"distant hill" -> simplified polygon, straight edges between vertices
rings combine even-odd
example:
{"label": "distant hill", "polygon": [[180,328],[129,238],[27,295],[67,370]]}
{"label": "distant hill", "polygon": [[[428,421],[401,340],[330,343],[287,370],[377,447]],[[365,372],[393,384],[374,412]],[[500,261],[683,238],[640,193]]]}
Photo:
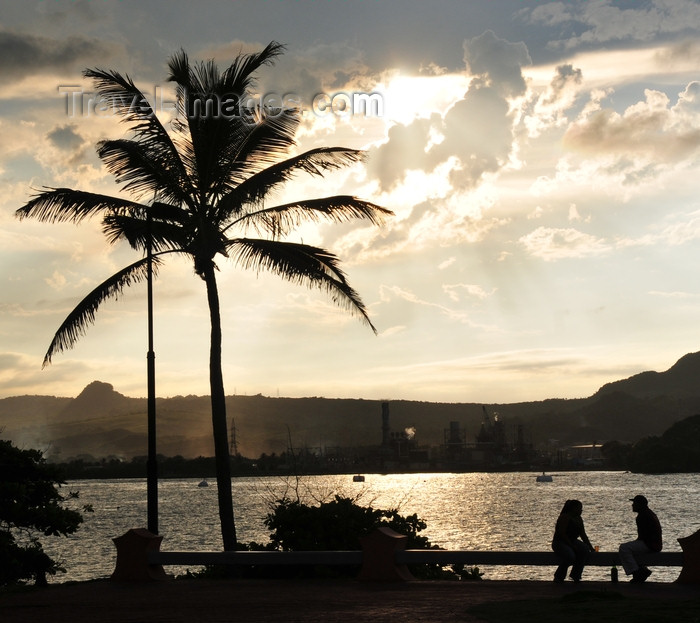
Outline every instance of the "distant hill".
{"label": "distant hill", "polygon": [[684,355],[668,370],[664,372],[649,371],[640,373],[626,379],[609,383],[600,388],[593,397],[597,397],[616,392],[625,393],[638,398],[653,398],[657,396],[672,396],[680,399],[685,398],[696,398],[700,393],[700,352]]}
{"label": "distant hill", "polygon": [[[651,435],[660,435],[674,423],[700,412],[700,352],[686,355],[666,372],[646,372],[604,385],[592,397],[572,400],[556,399],[522,403],[485,405],[490,416],[498,413],[512,437],[520,426],[527,441],[537,445],[551,443],[567,444],[617,441],[632,442]],[[63,460],[81,455],[133,457],[146,455],[147,399],[125,397],[106,382],[91,382],[75,399],[44,396],[21,396],[0,399],[0,437],[10,439],[20,446],[44,448],[48,456]],[[229,418],[234,423],[236,448],[243,456],[256,457],[263,453],[281,453],[289,447],[327,448],[378,445],[381,441],[381,401],[357,399],[293,398],[272,398],[259,396],[228,396],[227,403]],[[158,452],[168,456],[182,455],[188,457],[213,455],[209,398],[205,396],[178,396],[157,399]],[[471,442],[479,430],[483,416],[482,405],[474,403],[438,403],[398,400],[389,402],[391,430],[396,432],[415,427],[417,444],[440,445],[451,422],[458,422]]]}

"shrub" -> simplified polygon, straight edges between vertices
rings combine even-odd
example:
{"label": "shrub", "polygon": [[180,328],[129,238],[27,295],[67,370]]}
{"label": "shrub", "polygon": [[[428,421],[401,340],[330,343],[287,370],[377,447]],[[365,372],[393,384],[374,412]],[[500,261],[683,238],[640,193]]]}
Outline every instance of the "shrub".
{"label": "shrub", "polygon": [[[50,536],[67,535],[75,532],[83,519],[78,511],[63,507],[64,499],[57,489],[64,483],[56,467],[46,463],[41,453],[36,450],[20,450],[7,441],[0,439],[0,585],[14,584],[33,579],[37,584],[46,585],[46,577],[66,570],[46,554],[39,539],[40,535]],[[78,493],[72,493],[69,497],[76,498]],[[90,511],[91,507],[85,506],[84,511]]]}
{"label": "shrub", "polygon": [[[369,534],[379,527],[387,527],[407,537],[407,549],[422,549],[433,548],[428,539],[418,533],[426,528],[426,524],[415,514],[403,516],[396,510],[383,510],[362,506],[350,499],[336,495],[332,500],[313,506],[305,504],[298,500],[282,499],[278,501],[272,512],[267,515],[264,523],[271,531],[270,540],[274,547],[283,551],[343,551],[360,549],[360,538]],[[457,577],[436,564],[410,566],[411,573],[423,579]],[[355,575],[358,571],[356,567],[334,570],[344,575]],[[315,573],[334,574],[332,569],[316,569]]]}

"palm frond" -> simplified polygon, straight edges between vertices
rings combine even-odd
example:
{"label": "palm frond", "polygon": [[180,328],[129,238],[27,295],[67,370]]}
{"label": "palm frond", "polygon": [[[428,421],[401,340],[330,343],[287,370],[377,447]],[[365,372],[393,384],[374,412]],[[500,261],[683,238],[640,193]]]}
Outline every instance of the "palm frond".
{"label": "palm frond", "polygon": [[227,69],[223,73],[221,77],[221,86],[230,92],[242,95],[248,92],[254,85],[255,72],[259,69],[266,65],[272,65],[275,59],[284,52],[285,46],[275,41],[271,41],[261,52],[244,55],[239,55]]}
{"label": "palm frond", "polygon": [[255,204],[261,202],[267,194],[278,186],[287,182],[296,174],[301,172],[316,176],[322,176],[326,173],[362,161],[366,156],[365,151],[341,147],[326,147],[313,149],[271,165],[266,168],[255,173],[242,182],[221,199],[218,205],[223,212],[235,215],[240,211],[240,207],[246,204]]}
{"label": "palm frond", "polygon": [[112,244],[120,240],[126,240],[132,248],[145,252],[150,240],[153,252],[172,251],[181,251],[189,244],[188,229],[179,223],[165,221],[153,218],[149,224],[144,215],[134,216],[126,214],[112,213],[105,216],[102,223],[102,230],[108,242]]}
{"label": "palm frond", "polygon": [[131,193],[139,198],[150,197],[155,193],[164,199],[172,202],[192,204],[193,191],[188,177],[183,174],[181,163],[173,165],[168,149],[164,150],[161,145],[152,141],[140,141],[124,139],[100,141],[97,146],[97,153],[109,172],[113,174],[123,190]]}
{"label": "palm frond", "polygon": [[301,120],[297,111],[293,109],[277,109],[273,111],[260,111],[259,117],[255,122],[239,124],[237,140],[229,144],[221,156],[223,176],[229,187],[238,185],[256,173],[278,163],[283,158],[287,158],[290,150],[295,144],[294,138]]}
{"label": "palm frond", "polygon": [[[254,74],[261,66],[272,63],[284,48],[279,43],[271,42],[262,52],[238,56],[231,65],[221,74],[213,60],[192,65],[186,53],[182,50],[169,60],[170,73],[169,80],[176,82],[177,104],[180,119],[175,126],[180,137],[179,146],[185,163],[192,176],[196,178],[200,196],[205,196],[207,202],[219,197],[233,180],[236,184],[246,178],[245,174],[235,175],[241,164],[247,162],[245,145],[250,143],[248,137],[258,124],[251,124],[241,105],[254,82]],[[278,136],[283,134],[280,129],[289,125],[287,118],[268,123]],[[264,155],[266,139],[262,136],[251,144],[259,143],[258,152]],[[291,140],[296,129],[296,124],[291,134]],[[285,136],[291,133],[285,130]]]}
{"label": "palm frond", "polygon": [[382,225],[387,216],[394,215],[390,210],[350,195],[339,195],[330,197],[302,200],[246,213],[241,217],[233,222],[228,226],[239,226],[245,229],[252,228],[257,232],[270,234],[274,237],[283,236],[305,222],[319,222],[323,220],[338,223],[358,219],[364,219],[375,225]]}
{"label": "palm frond", "polygon": [[[176,175],[181,185],[187,191],[187,173],[171,137],[156,115],[147,99],[128,76],[122,76],[119,72],[96,69],[88,69],[82,73],[92,80],[100,97],[130,125],[136,141],[146,147],[149,154],[162,164],[167,163],[167,170]],[[140,162],[136,166],[143,166]]]}
{"label": "palm frond", "polygon": [[49,222],[53,223],[66,222],[78,223],[100,212],[107,211],[131,211],[140,209],[140,204],[124,199],[88,192],[64,188],[50,188],[38,194],[25,205],[16,210],[15,214],[20,220],[31,217],[43,222]]}
{"label": "palm frond", "polygon": [[[72,348],[81,336],[85,335],[88,326],[93,323],[99,306],[107,299],[116,299],[125,288],[133,284],[147,280],[147,258],[143,258],[117,272],[90,292],[70,313],[63,322],[56,333],[48,349],[43,362],[43,367],[50,364],[55,354]],[[158,258],[154,256],[153,261],[154,272],[159,264]]]}
{"label": "palm frond", "polygon": [[170,72],[168,80],[176,84],[178,113],[183,118],[187,116],[189,102],[187,97],[219,94],[243,98],[255,84],[255,73],[264,66],[273,64],[275,59],[284,52],[285,46],[272,40],[261,52],[246,54],[239,54],[227,69],[220,73],[216,65],[212,60],[192,65],[186,52],[182,49],[172,55],[168,62]]}
{"label": "palm frond", "polygon": [[315,287],[328,293],[335,304],[356,314],[377,334],[376,329],[370,320],[366,308],[359,295],[348,283],[345,275],[339,266],[340,260],[333,254],[323,249],[304,244],[260,239],[239,238],[229,241],[230,257],[244,269],[264,270],[280,276],[291,283]]}

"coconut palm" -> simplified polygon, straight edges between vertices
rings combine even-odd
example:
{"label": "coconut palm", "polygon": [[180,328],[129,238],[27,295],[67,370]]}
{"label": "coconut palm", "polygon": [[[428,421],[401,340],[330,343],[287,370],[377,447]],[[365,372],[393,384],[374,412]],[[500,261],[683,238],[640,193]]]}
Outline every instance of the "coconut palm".
{"label": "coconut palm", "polygon": [[65,188],[45,188],[15,213],[20,218],[32,217],[45,222],[80,222],[92,216],[100,217],[108,242],[126,241],[144,255],[94,288],[70,313],[56,333],[43,360],[46,366],[55,354],[72,347],[94,320],[100,304],[147,277],[147,250],[150,243],[155,271],[169,254],[184,255],[192,260],[195,273],[205,282],[211,325],[211,340],[209,365],[213,434],[215,450],[219,508],[224,550],[234,550],[237,542],[233,510],[221,344],[222,331],[216,274],[218,261],[225,257],[241,268],[268,271],[292,282],[320,288],[374,330],[360,296],[349,284],[336,256],[321,248],[284,239],[290,231],[303,221],[366,219],[378,225],[390,211],[352,196],[342,195],[302,200],[269,206],[268,195],[300,172],[317,176],[361,160],[364,152],[341,147],[324,147],[293,155],[294,137],[300,121],[300,110],[246,105],[258,69],[273,63],[284,47],[273,41],[259,53],[241,54],[222,72],[213,61],[192,63],[183,50],[169,58],[169,80],[175,84],[178,113],[169,132],[130,77],[111,70],[89,69],[83,75],[93,80],[98,96],[121,116],[132,132],[128,138],[101,141],[97,146],[98,155],[130,199]]}

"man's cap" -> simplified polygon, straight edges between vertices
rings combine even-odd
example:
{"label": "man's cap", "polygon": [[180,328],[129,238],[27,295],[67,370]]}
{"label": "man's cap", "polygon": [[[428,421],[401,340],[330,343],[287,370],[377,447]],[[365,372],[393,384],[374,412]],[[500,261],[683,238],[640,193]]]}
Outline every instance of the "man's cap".
{"label": "man's cap", "polygon": [[630,501],[637,503],[642,506],[648,506],[648,501],[646,497],[642,495],[636,495],[635,497],[630,499]]}

